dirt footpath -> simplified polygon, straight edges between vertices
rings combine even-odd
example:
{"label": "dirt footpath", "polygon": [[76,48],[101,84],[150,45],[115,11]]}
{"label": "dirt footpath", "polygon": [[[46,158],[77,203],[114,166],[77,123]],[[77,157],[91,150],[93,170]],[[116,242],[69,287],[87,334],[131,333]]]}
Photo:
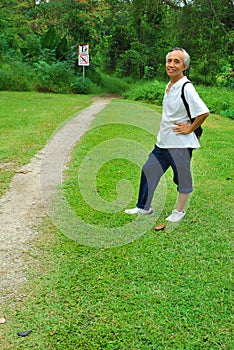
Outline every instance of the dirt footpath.
{"label": "dirt footpath", "polygon": [[[27,261],[26,257],[30,255],[30,251],[32,248],[34,238],[39,234],[37,228],[46,213],[41,196],[40,179],[41,167],[46,147],[32,159],[30,163],[21,168],[16,170],[16,174],[12,180],[9,191],[0,198],[0,296],[0,318],[4,308],[5,302],[9,302],[18,294],[22,283],[26,282],[27,270]],[[69,136],[64,130],[70,125],[75,133],[77,140],[87,131],[91,122],[97,113],[101,111],[110,102],[111,98],[97,98],[90,107],[84,110],[57,131],[50,141],[50,152],[56,153],[56,142],[53,144],[53,139],[59,140],[65,146],[70,143]],[[49,181],[53,183],[53,169],[51,169],[51,177]],[[54,184],[57,181],[55,177]],[[50,192],[53,193],[53,188]]]}

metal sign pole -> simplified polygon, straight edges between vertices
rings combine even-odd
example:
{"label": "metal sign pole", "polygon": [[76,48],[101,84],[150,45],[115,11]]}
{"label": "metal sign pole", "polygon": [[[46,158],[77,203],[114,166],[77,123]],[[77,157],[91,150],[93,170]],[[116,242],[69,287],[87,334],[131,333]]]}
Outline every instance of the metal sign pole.
{"label": "metal sign pole", "polygon": [[83,66],[83,81],[85,81],[85,66]]}

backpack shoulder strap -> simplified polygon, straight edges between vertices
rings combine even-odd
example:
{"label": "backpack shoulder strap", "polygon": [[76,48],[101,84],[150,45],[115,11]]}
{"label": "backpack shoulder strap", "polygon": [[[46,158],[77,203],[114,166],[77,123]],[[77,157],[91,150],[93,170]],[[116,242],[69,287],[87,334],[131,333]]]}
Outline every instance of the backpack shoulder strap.
{"label": "backpack shoulder strap", "polygon": [[184,93],[184,89],[186,84],[191,83],[190,81],[186,81],[182,86],[181,93],[181,97],[182,99],[187,112],[187,114],[191,121],[191,115],[188,103],[186,100]]}

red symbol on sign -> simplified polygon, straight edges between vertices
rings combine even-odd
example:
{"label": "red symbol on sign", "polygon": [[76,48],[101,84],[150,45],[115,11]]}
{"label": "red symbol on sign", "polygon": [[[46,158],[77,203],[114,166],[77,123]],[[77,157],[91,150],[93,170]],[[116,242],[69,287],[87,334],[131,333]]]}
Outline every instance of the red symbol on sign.
{"label": "red symbol on sign", "polygon": [[88,66],[89,64],[89,55],[85,54],[79,54],[79,65]]}

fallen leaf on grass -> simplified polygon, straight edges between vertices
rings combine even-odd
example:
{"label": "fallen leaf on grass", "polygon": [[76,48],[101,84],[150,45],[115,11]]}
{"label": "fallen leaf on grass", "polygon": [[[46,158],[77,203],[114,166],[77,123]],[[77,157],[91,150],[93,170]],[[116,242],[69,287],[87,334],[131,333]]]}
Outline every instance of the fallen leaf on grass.
{"label": "fallen leaf on grass", "polygon": [[154,230],[159,231],[164,229],[166,225],[164,224],[159,224],[155,226],[154,229]]}
{"label": "fallen leaf on grass", "polygon": [[6,319],[3,317],[1,318],[0,319],[0,324],[2,324],[6,323]]}
{"label": "fallen leaf on grass", "polygon": [[55,330],[51,332],[50,335],[50,336],[54,336],[52,335],[56,334],[56,330]]}

